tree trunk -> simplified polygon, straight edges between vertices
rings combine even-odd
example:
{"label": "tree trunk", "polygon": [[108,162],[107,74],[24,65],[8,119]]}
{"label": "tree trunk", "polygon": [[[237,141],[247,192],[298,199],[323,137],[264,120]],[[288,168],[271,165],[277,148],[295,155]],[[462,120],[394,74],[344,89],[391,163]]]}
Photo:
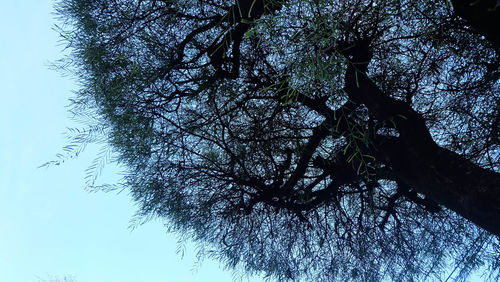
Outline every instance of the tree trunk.
{"label": "tree trunk", "polygon": [[452,2],[455,14],[467,21],[470,26],[483,35],[494,45],[497,50],[500,50],[500,34],[499,30],[500,24],[500,1],[496,0],[453,0]]}
{"label": "tree trunk", "polygon": [[[469,220],[478,226],[500,237],[500,174],[484,169],[455,153],[435,145],[423,152],[417,147],[407,142],[403,143],[399,140],[391,140],[384,143],[379,147],[380,153],[390,165],[397,176],[405,183],[420,193]],[[410,143],[419,143],[418,138]]]}
{"label": "tree trunk", "polygon": [[[400,136],[396,138],[389,138],[381,137],[374,142],[377,157],[388,164],[403,182],[417,191],[492,233],[500,237],[500,174],[483,168],[455,153],[440,147],[434,142],[422,116],[413,110],[409,104],[389,98],[387,94],[383,93],[373,81],[364,72],[371,57],[367,44],[359,46],[345,77],[345,89],[351,100],[364,104],[378,120],[391,120]],[[357,70],[351,65],[358,65]],[[361,62],[367,63],[364,68]]]}

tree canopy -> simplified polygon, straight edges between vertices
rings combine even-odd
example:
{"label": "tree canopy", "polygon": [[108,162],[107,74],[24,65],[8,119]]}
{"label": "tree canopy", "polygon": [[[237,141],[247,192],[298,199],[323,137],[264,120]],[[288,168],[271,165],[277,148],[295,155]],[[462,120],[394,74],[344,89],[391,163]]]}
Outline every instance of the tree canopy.
{"label": "tree canopy", "polygon": [[89,128],[78,133],[74,140],[85,145],[101,133],[128,169],[125,184],[140,207],[140,215],[164,218],[168,227],[205,245],[200,253],[221,260],[225,265],[251,274],[262,273],[275,280],[360,281],[442,279],[466,279],[472,269],[482,268],[489,279],[498,279],[500,264],[500,92],[500,10],[497,1],[288,0],[157,0],[61,0],[56,8],[62,23],[60,29],[71,53],[61,64],[77,76],[82,86],[73,101],[73,112],[92,121]]}

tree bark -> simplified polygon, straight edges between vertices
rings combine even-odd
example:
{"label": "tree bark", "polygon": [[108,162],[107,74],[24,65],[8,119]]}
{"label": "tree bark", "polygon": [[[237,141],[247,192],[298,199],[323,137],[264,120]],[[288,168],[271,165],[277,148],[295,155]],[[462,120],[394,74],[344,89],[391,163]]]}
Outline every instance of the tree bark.
{"label": "tree bark", "polygon": [[496,0],[453,0],[452,2],[455,14],[467,21],[467,23],[477,31],[483,35],[494,45],[497,50],[500,50],[500,34],[499,30],[500,24],[500,1]]}
{"label": "tree bark", "polygon": [[451,151],[440,147],[434,142],[422,116],[411,108],[409,104],[389,98],[365,73],[371,54],[366,44],[362,43],[356,51],[351,64],[347,70],[345,78],[345,88],[351,100],[364,104],[375,117],[380,120],[391,120],[395,125],[396,130],[400,133],[400,137],[386,138],[381,136],[374,141],[377,158],[385,162],[392,168],[394,173],[407,185],[414,188],[418,192],[469,220],[478,226],[500,237],[500,174],[483,168],[478,165]]}
{"label": "tree bark", "polygon": [[436,145],[426,149],[426,152],[422,152],[421,145],[415,145],[421,141],[416,139],[411,141],[393,140],[387,140],[378,145],[379,153],[391,167],[396,175],[406,184],[413,188],[418,192],[469,220],[478,226],[500,237],[500,174],[480,167],[455,153]]}

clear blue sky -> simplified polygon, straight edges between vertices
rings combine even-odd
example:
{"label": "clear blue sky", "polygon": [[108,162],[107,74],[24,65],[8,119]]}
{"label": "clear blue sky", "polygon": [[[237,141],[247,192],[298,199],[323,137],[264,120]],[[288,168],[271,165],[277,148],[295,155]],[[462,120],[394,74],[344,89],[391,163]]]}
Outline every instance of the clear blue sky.
{"label": "clear blue sky", "polygon": [[[128,228],[135,209],[126,191],[120,193],[89,193],[83,190],[85,171],[93,159],[95,151],[89,150],[78,159],[59,166],[46,169],[36,168],[43,163],[54,159],[66,142],[63,135],[66,127],[75,126],[65,108],[72,91],[76,89],[76,83],[49,69],[48,64],[61,57],[62,46],[58,42],[57,33],[52,30],[55,22],[52,10],[53,1],[47,0],[1,0],[0,5],[0,32],[2,39],[0,46],[0,268],[0,282],[27,282],[54,277],[73,276],[77,282],[178,281],[232,281],[232,272],[220,270],[216,262],[205,261],[195,274],[191,271],[195,262],[195,247],[189,247],[183,259],[175,253],[177,238],[171,234],[166,234],[160,222],[150,222],[132,231]],[[111,168],[106,171],[101,180],[107,182],[118,180],[115,169]]]}

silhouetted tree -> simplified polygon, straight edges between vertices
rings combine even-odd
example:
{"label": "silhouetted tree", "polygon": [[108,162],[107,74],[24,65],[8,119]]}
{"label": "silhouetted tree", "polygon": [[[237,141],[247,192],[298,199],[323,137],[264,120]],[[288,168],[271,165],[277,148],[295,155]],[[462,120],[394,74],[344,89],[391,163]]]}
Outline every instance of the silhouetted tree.
{"label": "silhouetted tree", "polygon": [[[351,279],[363,281],[466,278],[470,271],[483,265],[492,279],[498,278],[500,221],[500,114],[499,79],[500,47],[499,38],[500,14],[497,1],[285,0],[221,1],[61,0],[57,8],[64,24],[60,29],[72,53],[64,62],[83,84],[73,103],[75,113],[93,117],[122,162],[129,168],[126,183],[136,201],[141,204],[141,214],[166,218],[169,227],[208,244],[206,254],[249,273],[262,272],[275,279],[327,281]],[[83,143],[94,138],[92,129],[85,138],[76,140]],[[446,272],[453,262],[453,274]]]}

